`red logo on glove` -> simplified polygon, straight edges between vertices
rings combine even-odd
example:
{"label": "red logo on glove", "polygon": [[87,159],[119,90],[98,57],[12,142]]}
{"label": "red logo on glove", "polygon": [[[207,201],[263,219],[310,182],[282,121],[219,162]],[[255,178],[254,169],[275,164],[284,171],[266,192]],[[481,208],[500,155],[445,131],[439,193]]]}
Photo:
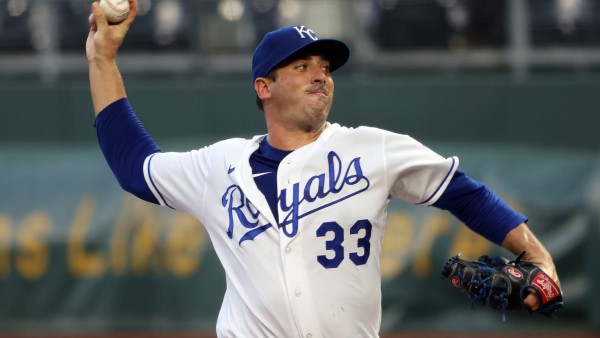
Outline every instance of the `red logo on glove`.
{"label": "red logo on glove", "polygon": [[453,276],[451,279],[451,281],[452,285],[456,287],[460,287],[460,282],[461,284],[460,278],[456,276]]}
{"label": "red logo on glove", "polygon": [[543,272],[539,272],[534,278],[532,284],[538,291],[540,295],[542,300],[542,304],[545,304],[555,298],[559,295],[559,291],[557,286],[555,282],[545,274]]}
{"label": "red logo on glove", "polygon": [[522,275],[520,271],[512,267],[507,267],[506,270],[509,273],[513,276],[519,279],[523,278],[522,277]]}

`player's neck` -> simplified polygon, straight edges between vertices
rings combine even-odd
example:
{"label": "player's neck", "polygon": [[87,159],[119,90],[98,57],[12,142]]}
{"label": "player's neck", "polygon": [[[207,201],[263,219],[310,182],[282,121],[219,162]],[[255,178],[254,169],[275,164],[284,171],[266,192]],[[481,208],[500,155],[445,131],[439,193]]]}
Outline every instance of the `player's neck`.
{"label": "player's neck", "polygon": [[277,149],[286,151],[295,150],[313,142],[318,138],[325,129],[327,125],[325,122],[318,130],[312,132],[298,131],[292,131],[281,128],[269,128],[267,140],[271,146]]}

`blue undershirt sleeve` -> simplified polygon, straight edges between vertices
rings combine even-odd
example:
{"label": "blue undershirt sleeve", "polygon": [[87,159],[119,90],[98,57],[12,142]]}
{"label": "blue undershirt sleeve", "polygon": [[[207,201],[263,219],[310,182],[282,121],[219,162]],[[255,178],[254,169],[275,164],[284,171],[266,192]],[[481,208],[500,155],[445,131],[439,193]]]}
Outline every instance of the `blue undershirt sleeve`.
{"label": "blue undershirt sleeve", "polygon": [[147,156],[160,151],[158,146],[146,131],[134,112],[127,98],[123,98],[112,103],[100,112],[96,118],[94,125],[97,131],[98,142],[108,164],[120,185],[123,189],[144,200],[158,205],[158,201],[152,193],[144,178],[143,165]]}
{"label": "blue undershirt sleeve", "polygon": [[496,244],[501,245],[508,233],[513,229],[522,223],[527,222],[526,216],[516,212],[493,192],[483,184],[472,179],[460,171],[456,171],[447,188],[439,199],[432,205],[438,208],[449,211],[471,229]]}

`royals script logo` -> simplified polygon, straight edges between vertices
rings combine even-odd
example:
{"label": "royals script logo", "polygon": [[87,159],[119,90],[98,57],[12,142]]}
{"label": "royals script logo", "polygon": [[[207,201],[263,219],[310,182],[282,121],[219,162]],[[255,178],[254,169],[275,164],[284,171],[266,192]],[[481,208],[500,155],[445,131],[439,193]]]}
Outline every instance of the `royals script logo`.
{"label": "royals script logo", "polygon": [[[302,218],[325,209],[363,192],[369,188],[370,184],[369,180],[363,173],[359,157],[354,158],[345,164],[336,152],[330,151],[327,157],[327,171],[310,177],[304,182],[297,182],[292,185],[280,190],[277,202],[282,212],[281,223],[277,225],[287,237],[294,237],[299,229],[299,222]],[[229,223],[227,233],[229,238],[233,238],[234,228],[242,226],[245,233],[240,239],[239,244],[247,240],[252,240],[273,225],[269,224],[259,224],[259,211],[248,199],[238,185],[230,185],[222,196],[222,205],[228,210]]]}

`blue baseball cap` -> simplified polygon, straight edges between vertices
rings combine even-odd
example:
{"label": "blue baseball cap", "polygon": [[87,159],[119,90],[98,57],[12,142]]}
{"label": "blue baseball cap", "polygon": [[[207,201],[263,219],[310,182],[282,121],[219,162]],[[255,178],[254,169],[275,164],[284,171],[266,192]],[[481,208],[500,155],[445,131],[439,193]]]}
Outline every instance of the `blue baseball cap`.
{"label": "blue baseball cap", "polygon": [[252,79],[253,83],[258,77],[264,77],[280,63],[295,53],[300,51],[310,46],[312,50],[322,53],[329,61],[331,71],[338,69],[346,63],[350,54],[348,46],[344,42],[334,39],[319,39],[314,31],[304,26],[297,25],[295,26],[289,26],[267,33],[263,39],[256,48],[253,55],[252,66]]}

